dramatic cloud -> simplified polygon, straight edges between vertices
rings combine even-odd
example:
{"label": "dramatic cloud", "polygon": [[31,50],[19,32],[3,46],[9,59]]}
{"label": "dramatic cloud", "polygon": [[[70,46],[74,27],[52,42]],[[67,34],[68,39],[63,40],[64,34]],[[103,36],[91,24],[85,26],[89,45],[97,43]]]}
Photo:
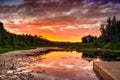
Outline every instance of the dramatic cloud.
{"label": "dramatic cloud", "polygon": [[29,34],[36,35],[34,34],[41,35],[42,35],[47,38],[52,40],[69,41],[80,41],[81,37],[82,37],[89,34],[99,36],[100,34],[99,28],[101,23],[106,21],[107,17],[112,16],[116,16],[119,20],[120,14],[120,1],[118,0],[0,0],[0,21],[2,21],[5,25],[5,27],[8,31],[13,32],[19,34]]}

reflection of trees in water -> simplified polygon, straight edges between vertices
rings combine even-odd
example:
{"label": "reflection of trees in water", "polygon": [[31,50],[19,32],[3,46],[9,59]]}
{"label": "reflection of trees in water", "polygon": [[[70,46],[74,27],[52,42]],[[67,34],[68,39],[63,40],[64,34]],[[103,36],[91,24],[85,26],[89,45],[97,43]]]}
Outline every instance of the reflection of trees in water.
{"label": "reflection of trees in water", "polygon": [[86,57],[93,58],[97,58],[98,57],[102,59],[102,60],[109,61],[120,61],[120,53],[118,52],[110,52],[96,51],[83,51],[83,57],[85,58]]}

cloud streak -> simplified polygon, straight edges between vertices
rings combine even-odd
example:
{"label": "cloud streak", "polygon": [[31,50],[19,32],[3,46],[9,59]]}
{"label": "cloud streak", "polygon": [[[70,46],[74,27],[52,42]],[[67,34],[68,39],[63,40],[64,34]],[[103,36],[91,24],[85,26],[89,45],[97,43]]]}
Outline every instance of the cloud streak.
{"label": "cloud streak", "polygon": [[[52,34],[55,33],[61,36],[62,32],[66,32],[66,34],[71,34],[70,31],[74,32],[74,36],[72,37],[81,37],[87,34],[93,34],[94,32],[94,36],[96,34],[97,36],[100,35],[99,29],[99,25],[107,19],[107,17],[112,16],[117,16],[119,19],[120,15],[120,1],[116,0],[74,0],[3,0],[1,1],[0,2],[0,21],[1,21],[6,24],[5,25],[6,29],[7,29],[10,31],[17,33],[21,33],[38,34],[48,34],[50,33],[50,36],[56,36]],[[74,31],[78,30],[77,32],[80,34],[82,34],[82,36],[79,35]],[[91,31],[90,29],[97,30],[93,32],[91,32]],[[85,32],[81,33],[81,31],[82,30]],[[31,31],[35,31],[34,33]],[[86,31],[83,30],[85,29]],[[49,33],[47,33],[48,31]],[[13,31],[14,30],[16,31]],[[43,32],[44,31],[46,32]]]}

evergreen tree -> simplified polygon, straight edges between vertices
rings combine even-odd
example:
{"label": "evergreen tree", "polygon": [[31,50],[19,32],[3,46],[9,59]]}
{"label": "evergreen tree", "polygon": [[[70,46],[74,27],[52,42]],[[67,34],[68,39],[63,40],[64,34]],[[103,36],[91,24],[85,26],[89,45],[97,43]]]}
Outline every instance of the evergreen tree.
{"label": "evergreen tree", "polygon": [[5,29],[3,28],[3,24],[4,23],[0,22],[0,30],[1,30]]}
{"label": "evergreen tree", "polygon": [[111,20],[110,16],[107,20],[106,26],[105,24],[103,24],[101,25],[100,30],[102,34],[100,38],[101,40],[107,42],[111,42],[118,41],[119,38],[120,40],[120,21],[117,21],[115,15]]}

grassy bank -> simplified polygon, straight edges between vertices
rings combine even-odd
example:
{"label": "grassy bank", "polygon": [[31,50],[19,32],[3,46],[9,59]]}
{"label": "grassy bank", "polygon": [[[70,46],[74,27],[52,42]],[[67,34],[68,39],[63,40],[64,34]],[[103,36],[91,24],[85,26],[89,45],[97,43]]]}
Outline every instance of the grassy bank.
{"label": "grassy bank", "polygon": [[120,50],[120,43],[110,43],[96,42],[93,42],[89,43],[76,43],[59,46],[62,48],[69,49],[81,50],[82,49],[103,49],[116,50]]}
{"label": "grassy bank", "polygon": [[[58,43],[60,44],[56,43],[58,44],[46,45],[42,45],[42,47],[46,47],[49,46],[50,48],[50,46],[54,47],[58,47],[66,49],[70,49],[79,51],[84,49],[87,50],[87,49],[92,50],[99,50],[97,51],[102,50],[107,50],[105,49],[114,50],[120,50],[120,43],[107,43],[97,42],[93,42],[91,43]],[[23,46],[25,47],[17,46],[0,46],[0,53],[2,53],[15,50],[22,50],[34,48],[36,47],[30,46]],[[110,44],[109,46],[105,47],[106,45]],[[39,47],[38,45],[37,47]]]}
{"label": "grassy bank", "polygon": [[120,50],[120,43],[113,43],[107,47],[107,49],[114,50]]}
{"label": "grassy bank", "polygon": [[35,48],[36,47],[26,47],[14,46],[0,46],[0,54],[10,51],[17,50],[23,50]]}
{"label": "grassy bank", "polygon": [[59,46],[66,49],[75,49],[76,50],[87,49],[100,48],[104,48],[102,47],[106,44],[105,43],[97,42],[99,43],[95,43],[91,42],[93,43],[74,43],[70,45],[69,44],[67,45]]}

